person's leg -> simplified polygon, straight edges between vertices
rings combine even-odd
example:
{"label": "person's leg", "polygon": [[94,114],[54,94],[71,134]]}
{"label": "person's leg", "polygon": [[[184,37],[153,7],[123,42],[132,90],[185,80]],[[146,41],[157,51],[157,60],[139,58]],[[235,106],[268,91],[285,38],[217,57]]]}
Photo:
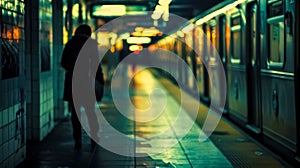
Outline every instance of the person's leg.
{"label": "person's leg", "polygon": [[95,104],[90,104],[86,106],[86,113],[90,129],[90,133],[91,141],[92,149],[95,145],[95,142],[98,142],[99,139],[98,134],[99,129],[99,125],[97,117],[95,110]]}
{"label": "person's leg", "polygon": [[73,130],[73,138],[75,142],[75,144],[74,148],[76,149],[80,149],[81,147],[81,124],[75,110],[74,104],[73,103],[69,103],[71,114],[71,118]]}

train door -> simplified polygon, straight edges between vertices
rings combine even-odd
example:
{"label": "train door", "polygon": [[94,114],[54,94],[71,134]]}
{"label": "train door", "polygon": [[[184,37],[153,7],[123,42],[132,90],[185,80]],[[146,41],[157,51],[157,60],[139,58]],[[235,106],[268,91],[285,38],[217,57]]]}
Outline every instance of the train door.
{"label": "train door", "polygon": [[[185,61],[184,40],[184,39],[182,35],[179,35],[177,41],[177,47],[176,45],[177,55],[182,58],[181,59]],[[180,62],[178,62],[179,80],[184,87],[185,85],[186,77],[185,72],[185,68],[184,68],[185,66]]]}
{"label": "train door", "polygon": [[[300,48],[298,47],[296,47],[296,55],[295,59],[296,68],[295,66],[296,72],[296,94],[297,98],[295,99],[299,100],[300,96]],[[294,8],[296,9],[295,14],[295,19],[296,21],[295,26],[295,30],[299,30],[300,28],[300,23],[299,25],[300,17],[300,1],[296,1],[295,4],[296,7]],[[295,32],[295,41],[296,42],[295,46],[300,46],[300,32],[299,31]],[[300,135],[298,132],[297,136],[298,142],[297,153],[297,157],[300,158]],[[297,119],[295,120],[300,121],[300,105],[298,102],[297,105],[296,109],[297,113]],[[298,122],[297,123],[297,127],[298,131],[300,127],[300,123]]]}
{"label": "train door", "polygon": [[[183,64],[182,69],[182,75],[183,79],[182,77],[183,81],[182,79],[183,84],[186,88],[188,91],[188,75],[187,71],[188,72],[187,70],[188,66],[184,66]],[[182,44],[181,47],[182,59],[184,60],[185,64],[189,64],[187,63],[187,59],[186,44],[185,40],[183,37],[183,42],[180,44]]]}
{"label": "train door", "polygon": [[207,37],[208,35],[210,41],[208,41],[209,45],[208,49],[209,51],[209,64],[210,80],[210,92],[211,104],[216,110],[220,110],[221,109],[220,105],[222,104],[222,93],[224,92],[222,84],[221,66],[222,66],[221,62],[219,62],[217,57],[220,55],[218,55],[219,45],[217,35],[219,33],[218,28],[217,20],[214,18],[210,20],[208,24],[209,28],[207,33]]}
{"label": "train door", "polygon": [[[195,73],[194,60],[193,43],[193,30],[191,30],[185,33],[185,44],[186,58],[186,62],[190,68],[190,70],[187,70],[186,74],[187,76],[187,85],[189,90],[194,94],[193,91],[194,91],[196,87],[194,81],[195,83]],[[192,73],[189,72],[193,71],[192,72]]]}
{"label": "train door", "polygon": [[292,29],[293,23],[295,20],[295,6],[288,0],[277,0],[273,1],[261,2],[260,8],[261,14],[263,14],[262,20],[264,29],[261,33],[261,42],[262,46],[261,51],[261,77],[262,115],[263,133],[265,140],[270,144],[274,144],[274,149],[279,150],[290,149],[286,151],[295,152],[296,150],[297,134],[296,122],[297,123],[296,117],[295,84],[295,62],[294,35],[296,30]]}
{"label": "train door", "polygon": [[205,35],[204,34],[203,42],[204,40],[203,47],[203,54],[202,61],[205,63],[202,65],[206,65],[203,70],[204,86],[204,101],[209,102],[210,100],[210,90],[209,77],[208,73],[209,69],[209,63],[210,45],[210,27],[206,24],[204,24],[203,27],[203,31]]}
{"label": "train door", "polygon": [[226,64],[227,60],[226,53],[226,16],[224,15],[222,16],[220,16],[219,21],[219,38],[220,36],[219,45],[219,50],[218,48],[219,55],[223,64],[223,65],[226,71]]}
{"label": "train door", "polygon": [[201,98],[204,94],[204,70],[205,68],[203,62],[203,42],[204,34],[203,30],[202,25],[195,27],[194,36],[194,48],[196,52],[195,58],[196,60],[196,77],[197,81],[198,91],[201,96]]}
{"label": "train door", "polygon": [[247,17],[249,26],[247,31],[248,47],[247,57],[248,85],[248,123],[247,128],[248,128],[256,133],[260,133],[261,124],[261,120],[260,97],[260,76],[259,72],[260,68],[260,64],[258,54],[259,44],[258,33],[257,10],[257,6],[254,2],[253,4],[249,4],[247,7]]}
{"label": "train door", "polygon": [[246,54],[245,48],[246,44],[244,41],[244,35],[245,23],[243,18],[244,14],[242,10],[235,8],[230,14],[228,20],[230,27],[228,31],[230,38],[229,52],[228,59],[227,67],[228,97],[228,102],[229,116],[234,120],[240,124],[244,126],[247,122],[247,114],[248,116],[247,109],[248,111],[247,104],[247,84],[245,56]]}
{"label": "train door", "polygon": [[[223,66],[225,73],[226,78],[227,76],[227,68],[226,64],[227,64],[226,45],[226,16],[224,15],[219,17],[219,28],[218,26],[219,32],[218,30],[219,36],[219,42],[218,40],[219,46],[218,51],[220,58],[223,64],[218,66]],[[225,95],[221,95],[221,97],[225,97],[225,102],[224,113],[227,113],[228,111],[228,106],[227,93],[226,91]],[[226,88],[227,92],[229,90]],[[225,86],[227,87],[227,85]],[[223,91],[222,93],[224,93]]]}

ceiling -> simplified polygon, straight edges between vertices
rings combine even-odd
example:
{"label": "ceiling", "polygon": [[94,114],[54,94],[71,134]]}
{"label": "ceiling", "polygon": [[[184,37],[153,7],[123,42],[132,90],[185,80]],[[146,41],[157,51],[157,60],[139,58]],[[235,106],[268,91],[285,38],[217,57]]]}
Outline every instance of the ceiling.
{"label": "ceiling", "polygon": [[[171,4],[169,5],[169,9],[170,13],[180,16],[187,19],[191,19],[192,18],[209,8],[215,4],[219,3],[225,0],[176,0],[172,0]],[[152,12],[157,4],[158,0],[84,0],[87,5],[88,6],[95,3],[106,4],[128,4],[132,3],[141,4],[147,4]]]}
{"label": "ceiling", "polygon": [[[169,11],[172,15],[179,16],[185,20],[188,20],[194,17],[208,9],[214,5],[225,0],[172,0],[169,6]],[[123,22],[116,22],[116,24],[111,27],[115,30],[109,30],[119,34],[130,31],[133,31],[135,27],[140,26],[145,27],[149,27],[153,26],[153,21],[150,17],[148,20],[143,17],[136,16],[132,17],[128,16]],[[158,0],[81,0],[87,5],[87,9],[89,9],[91,5],[96,4],[104,5],[105,4],[135,4],[146,5],[149,7],[149,11],[154,11],[157,4],[158,4]],[[160,29],[165,35],[174,30],[178,30],[179,27],[183,25],[183,22],[174,23],[168,21],[165,25],[161,26],[155,26]],[[116,18],[100,18],[106,23]],[[125,26],[119,26],[123,24]],[[162,19],[159,20],[162,22]]]}

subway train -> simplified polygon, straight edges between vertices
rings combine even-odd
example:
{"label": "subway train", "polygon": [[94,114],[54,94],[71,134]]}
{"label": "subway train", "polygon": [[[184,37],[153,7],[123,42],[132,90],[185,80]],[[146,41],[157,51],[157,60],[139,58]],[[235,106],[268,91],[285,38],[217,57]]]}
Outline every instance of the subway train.
{"label": "subway train", "polygon": [[[192,94],[196,91],[200,94],[200,101],[207,103],[213,101],[216,107],[221,106],[222,97],[226,97],[224,115],[251,135],[277,153],[296,163],[300,162],[299,153],[299,111],[299,83],[299,13],[300,7],[299,2],[292,0],[239,0],[237,1],[226,1],[215,6],[190,20],[182,27],[156,43],[158,48],[169,51],[178,55],[188,64],[193,75],[188,75],[187,69],[183,68],[166,52],[160,58],[167,64],[173,64],[166,70],[173,73],[175,78],[182,82],[186,91]],[[226,76],[226,84],[222,82],[219,74],[224,72]],[[227,92],[220,91],[223,87],[227,87]],[[193,81],[194,76],[197,80]]]}

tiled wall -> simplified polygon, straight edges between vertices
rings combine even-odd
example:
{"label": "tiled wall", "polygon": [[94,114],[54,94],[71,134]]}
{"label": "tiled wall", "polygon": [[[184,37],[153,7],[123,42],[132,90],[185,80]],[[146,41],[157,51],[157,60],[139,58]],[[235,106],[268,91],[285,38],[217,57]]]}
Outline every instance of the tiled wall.
{"label": "tiled wall", "polygon": [[36,141],[41,141],[53,129],[54,125],[54,99],[53,94],[54,90],[53,83],[56,81],[53,81],[53,47],[52,43],[53,41],[52,18],[52,5],[51,1],[47,0],[32,0],[26,4],[29,13],[27,17],[30,17],[28,27],[29,31],[26,33],[32,39],[27,44],[31,51],[26,53],[29,57],[26,63],[26,70],[30,72],[31,74],[26,75],[28,83],[27,92],[27,98],[29,99],[27,105],[27,140]]}
{"label": "tiled wall", "polygon": [[65,11],[67,10],[63,11],[63,6],[67,8],[67,0],[56,0],[53,4],[53,25],[57,25],[53,27],[53,78],[54,84],[53,82],[54,90],[54,108],[55,106],[54,113],[54,119],[57,120],[63,119],[68,115],[67,104],[67,103],[62,100],[63,97],[64,81],[65,70],[61,67],[60,62],[62,53],[63,45],[64,32],[66,32],[65,25],[66,20],[61,18],[65,17]]}
{"label": "tiled wall", "polygon": [[13,167],[18,164],[25,159],[26,154],[25,137],[25,124],[26,126],[25,120],[26,122],[25,117],[26,115],[24,109],[21,108],[21,104],[17,104],[13,106],[11,106],[1,111],[0,118],[2,121],[2,125],[0,129],[0,135],[1,133],[0,142],[0,167]]}
{"label": "tiled wall", "polygon": [[54,109],[53,90],[53,80],[52,73],[47,74],[47,73],[41,75],[41,81],[40,86],[41,84],[40,91],[40,138],[43,138],[53,129],[54,125]]}
{"label": "tiled wall", "polygon": [[26,107],[24,85],[25,54],[24,39],[24,1],[20,0],[13,1],[9,0],[0,0],[1,23],[0,28],[1,29],[0,40],[0,61],[1,65],[0,70],[0,167],[13,167],[25,159],[26,149]]}
{"label": "tiled wall", "polygon": [[[61,0],[0,0],[0,17],[1,22],[0,27],[0,107],[0,168],[5,167],[14,167],[26,158],[26,144],[29,141],[40,141],[51,132],[54,126],[54,110],[59,110],[55,113],[62,118],[67,115],[65,106],[61,99],[62,97],[62,89],[63,81],[61,78],[64,72],[59,70],[59,64],[62,45],[62,30],[59,30],[62,26],[62,8],[62,4]],[[55,14],[55,25],[53,29],[52,25],[52,18]],[[52,5],[61,12],[53,12]],[[60,78],[57,77],[59,73]]]}

